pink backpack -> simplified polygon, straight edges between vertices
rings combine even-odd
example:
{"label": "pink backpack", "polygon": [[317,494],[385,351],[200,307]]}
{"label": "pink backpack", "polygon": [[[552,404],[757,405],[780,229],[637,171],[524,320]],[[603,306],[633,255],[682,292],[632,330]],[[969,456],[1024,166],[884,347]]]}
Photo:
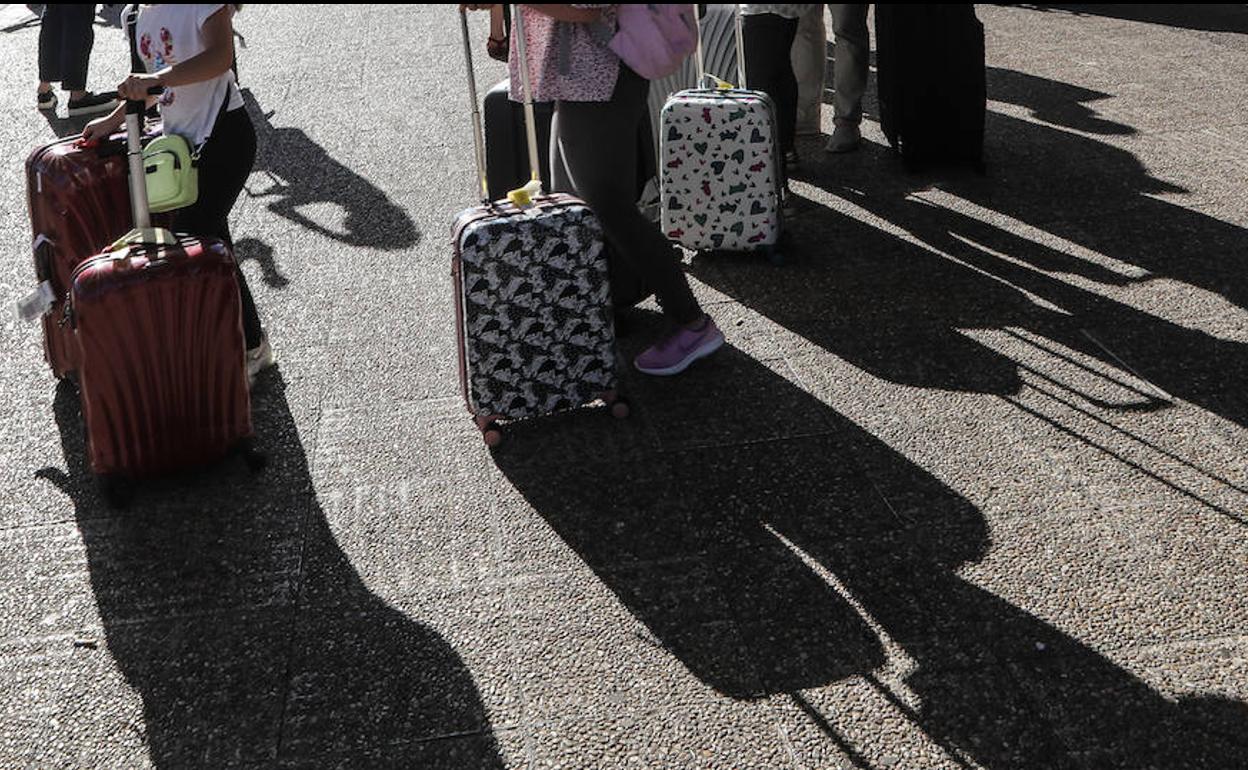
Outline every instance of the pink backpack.
{"label": "pink backpack", "polygon": [[618,30],[608,45],[631,69],[644,78],[654,80],[672,74],[697,47],[697,13],[695,4],[618,4]]}

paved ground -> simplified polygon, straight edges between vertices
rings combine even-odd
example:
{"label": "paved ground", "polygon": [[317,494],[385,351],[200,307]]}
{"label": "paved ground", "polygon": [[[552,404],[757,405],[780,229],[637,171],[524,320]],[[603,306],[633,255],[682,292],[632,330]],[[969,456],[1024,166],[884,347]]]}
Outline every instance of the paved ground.
{"label": "paved ground", "polygon": [[[790,265],[780,270],[747,258],[692,261],[697,290],[727,330],[732,347],[673,383],[626,376],[637,414],[624,425],[592,411],[519,427],[496,456],[483,449],[457,398],[448,272],[450,217],[472,197],[456,15],[450,7],[251,6],[240,16],[242,77],[261,136],[261,159],[235,219],[241,251],[281,361],[256,392],[257,427],[274,465],[262,479],[231,466],[146,487],[134,508],[119,514],[102,505],[85,471],[75,397],[46,374],[36,333],[5,310],[0,335],[0,766],[15,767],[237,766],[879,768],[1232,768],[1248,754],[1248,323],[1248,13],[1243,6],[1061,10],[981,7],[989,46],[988,178],[906,178],[869,122],[869,145],[855,157],[823,158],[811,142],[797,190],[807,200]],[[32,282],[21,164],[28,150],[70,127],[32,108],[36,29],[0,34],[5,115],[0,127],[0,297],[7,308]],[[100,27],[92,83],[105,88],[124,72],[121,34]],[[634,352],[658,325],[647,311],[622,345]],[[480,64],[483,83],[500,77],[498,64]]]}

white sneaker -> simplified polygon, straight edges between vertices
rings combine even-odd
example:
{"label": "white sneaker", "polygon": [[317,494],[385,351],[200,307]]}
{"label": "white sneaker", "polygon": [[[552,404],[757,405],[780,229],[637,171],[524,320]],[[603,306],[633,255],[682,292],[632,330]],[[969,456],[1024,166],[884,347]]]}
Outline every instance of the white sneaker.
{"label": "white sneaker", "polygon": [[246,364],[249,384],[253,384],[257,375],[265,369],[273,365],[274,357],[267,335],[263,335],[259,345],[246,352]]}
{"label": "white sneaker", "polygon": [[838,123],[835,127],[834,131],[825,148],[828,153],[843,153],[852,151],[857,149],[861,142],[861,133],[858,125],[850,123]]}

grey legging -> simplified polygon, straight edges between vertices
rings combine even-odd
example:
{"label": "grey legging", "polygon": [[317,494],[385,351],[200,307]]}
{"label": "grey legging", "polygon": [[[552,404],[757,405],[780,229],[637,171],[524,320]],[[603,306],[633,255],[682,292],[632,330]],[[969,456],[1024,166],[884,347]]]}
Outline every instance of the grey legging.
{"label": "grey legging", "polygon": [[688,324],[701,318],[702,312],[688,285],[677,250],[657,226],[640,212],[636,204],[638,157],[638,130],[647,110],[648,82],[622,64],[612,98],[607,102],[557,102],[552,125],[551,154],[553,191],[572,193],[584,200],[597,214],[603,226],[613,259],[620,259],[641,276],[645,284],[653,288],[666,317],[677,324]]}

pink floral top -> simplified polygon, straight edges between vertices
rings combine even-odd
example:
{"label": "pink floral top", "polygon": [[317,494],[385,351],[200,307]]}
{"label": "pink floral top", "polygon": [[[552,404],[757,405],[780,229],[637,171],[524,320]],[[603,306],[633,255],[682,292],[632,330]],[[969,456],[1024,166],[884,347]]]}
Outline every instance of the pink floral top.
{"label": "pink floral top", "polygon": [[[600,25],[556,21],[543,13],[522,5],[523,20],[528,68],[534,101],[568,101],[601,102],[609,101],[614,91],[620,65],[619,57],[608,48],[605,42],[611,36],[602,34],[604,30],[614,30],[616,26],[616,4],[578,4],[573,7],[604,9]],[[522,95],[517,46],[513,40],[510,49],[511,99],[521,101]]]}

